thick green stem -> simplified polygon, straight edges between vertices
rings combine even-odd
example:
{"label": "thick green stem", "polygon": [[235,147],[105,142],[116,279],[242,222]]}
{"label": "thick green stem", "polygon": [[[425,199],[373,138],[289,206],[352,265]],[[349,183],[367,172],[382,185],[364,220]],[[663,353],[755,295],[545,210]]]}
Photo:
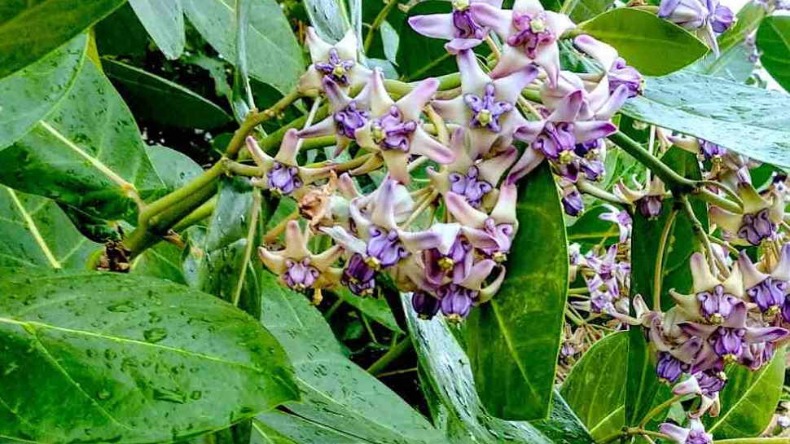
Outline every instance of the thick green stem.
{"label": "thick green stem", "polygon": [[676,395],[668,400],[660,404],[648,412],[642,420],[640,421],[638,429],[643,429],[649,421],[659,414],[663,411],[671,407],[675,403],[683,399],[684,395]]}
{"label": "thick green stem", "polygon": [[699,188],[696,193],[699,198],[711,204],[733,213],[738,214],[743,213],[743,207],[737,203],[719,196],[708,190],[703,188]]}
{"label": "thick green stem", "polygon": [[667,218],[661,236],[654,271],[654,282],[652,303],[653,310],[657,311],[661,311],[661,296],[663,280],[663,266],[670,233],[677,215],[677,210],[673,208]]}
{"label": "thick green stem", "polygon": [[195,210],[172,227],[172,230],[178,232],[190,227],[195,224],[200,222],[211,216],[216,206],[217,200],[216,195]]}
{"label": "thick green stem", "polygon": [[390,364],[411,348],[411,340],[407,337],[395,346],[391,348],[380,358],[370,366],[367,370],[371,375],[377,375],[383,371]]}
{"label": "thick green stem", "polygon": [[618,132],[609,136],[610,140],[649,169],[663,181],[673,192],[673,194],[687,192],[693,190],[696,186],[696,182],[681,176],[660,160],[651,154],[640,144],[623,133],[618,131]]}
{"label": "thick green stem", "polygon": [[258,125],[283,112],[289,106],[301,96],[295,88],[271,107],[263,111],[258,112],[254,111],[248,114],[240,127],[234,134],[226,149],[225,155],[231,159],[235,158],[244,144],[246,138],[254,129]]}

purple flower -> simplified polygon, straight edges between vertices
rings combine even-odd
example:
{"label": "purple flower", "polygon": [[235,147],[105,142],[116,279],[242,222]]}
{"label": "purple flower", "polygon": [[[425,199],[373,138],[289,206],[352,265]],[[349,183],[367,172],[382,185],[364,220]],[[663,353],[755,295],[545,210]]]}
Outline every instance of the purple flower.
{"label": "purple flower", "polygon": [[[454,281],[461,282],[471,270],[474,259],[474,247],[466,238],[460,235],[456,235],[455,239],[449,248],[434,248],[423,251],[423,260],[425,265],[426,279],[431,285],[440,286],[448,276]],[[456,229],[460,232],[460,225]]]}
{"label": "purple flower", "polygon": [[342,255],[342,247],[334,246],[319,254],[312,254],[307,247],[308,237],[303,233],[297,221],[291,221],[286,225],[285,234],[285,250],[273,252],[261,247],[259,251],[259,256],[266,267],[274,273],[278,275],[285,285],[296,291],[303,291],[309,288],[319,289],[333,286],[338,280],[339,270],[330,267]]}
{"label": "purple flower", "polygon": [[755,214],[744,214],[742,224],[737,234],[739,238],[744,239],[754,246],[760,245],[763,240],[774,238],[778,226],[770,219],[770,211],[766,208]]}
{"label": "purple flower", "polygon": [[632,229],[633,222],[629,213],[625,210],[620,210],[610,205],[603,205],[611,211],[599,215],[599,219],[614,223],[618,226],[619,232],[619,242],[624,243],[630,238]]}
{"label": "purple flower", "polygon": [[731,294],[725,293],[725,289],[722,285],[718,285],[711,291],[700,292],[695,295],[700,304],[700,311],[703,317],[714,324],[721,324],[724,320],[728,319],[734,310],[735,306],[743,303],[738,298]]}
{"label": "purple flower", "polygon": [[408,20],[410,26],[418,33],[428,37],[451,40],[446,46],[447,50],[453,53],[463,50],[472,48],[480,44],[488,34],[489,28],[481,23],[481,18],[493,13],[501,7],[502,0],[454,0],[452,13],[414,16]]}
{"label": "purple flower", "polygon": [[726,6],[720,4],[718,0],[707,0],[707,9],[712,13],[709,17],[710,24],[714,32],[720,34],[724,32],[731,27],[734,21],[734,16],[732,10]]}
{"label": "purple flower", "polygon": [[437,298],[424,291],[418,291],[413,293],[411,303],[414,310],[420,319],[428,320],[434,317],[438,313],[440,306],[440,300]]}
{"label": "purple flower", "polygon": [[506,42],[500,59],[490,75],[495,78],[500,78],[523,69],[534,62],[543,68],[547,72],[550,83],[556,84],[560,69],[559,60],[559,50],[556,40],[566,31],[575,26],[566,15],[545,10],[538,0],[516,0],[513,7],[512,11],[496,10],[480,18],[480,22],[494,31]]}
{"label": "purple flower", "polygon": [[482,202],[483,197],[488,193],[493,190],[493,186],[489,183],[483,180],[479,180],[479,169],[473,165],[467,171],[466,175],[462,175],[458,173],[450,173],[448,177],[450,182],[450,191],[466,197],[467,201],[475,208],[479,208]]}
{"label": "purple flower", "polygon": [[272,167],[267,173],[268,184],[268,189],[277,194],[288,195],[302,186],[302,182],[298,175],[299,170],[297,167],[285,165],[275,161]]}
{"label": "purple flower", "polygon": [[741,356],[746,330],[739,328],[720,327],[710,336],[709,340],[716,354],[728,361],[735,361]]}
{"label": "purple flower", "polygon": [[679,379],[682,374],[688,371],[689,365],[681,361],[668,352],[659,352],[658,361],[656,365],[656,371],[658,379],[669,383],[673,383]]}
{"label": "purple flower", "polygon": [[296,129],[290,129],[285,134],[279,150],[274,159],[262,151],[254,137],[246,137],[246,145],[253,159],[262,172],[266,179],[258,178],[252,178],[252,184],[283,195],[289,195],[306,185],[329,176],[331,168],[327,166],[314,168],[310,167],[300,167],[296,160],[299,148],[299,138]]}
{"label": "purple flower", "polygon": [[642,76],[634,67],[627,65],[624,59],[618,57],[612,67],[608,72],[610,93],[614,93],[620,86],[624,87],[628,93],[626,97],[634,97],[642,93],[643,85],[644,81]]}
{"label": "purple flower", "polygon": [[333,45],[321,39],[312,27],[307,27],[306,44],[310,52],[312,63],[305,74],[300,79],[298,87],[299,91],[308,94],[323,89],[325,79],[331,80],[345,88],[365,83],[370,75],[370,71],[357,63],[357,54],[358,44],[354,31],[350,30],[346,33],[342,40]]}
{"label": "purple flower", "polygon": [[427,134],[420,125],[420,114],[438,88],[438,80],[431,78],[422,81],[410,92],[395,103],[385,89],[381,72],[376,69],[370,84],[370,98],[371,120],[355,132],[356,141],[362,148],[379,153],[384,162],[391,177],[403,184],[410,183],[410,176],[407,167],[411,155],[423,155],[440,164],[448,164],[454,160],[456,154]]}
{"label": "purple flower", "polygon": [[371,268],[376,269],[389,267],[397,263],[402,259],[408,256],[408,252],[401,242],[399,236],[398,231],[394,229],[388,231],[377,226],[371,226],[369,229],[369,235],[366,261]]}
{"label": "purple flower", "polygon": [[437,293],[441,301],[440,305],[442,313],[448,320],[455,321],[459,321],[465,318],[469,313],[477,295],[474,291],[456,284],[450,283],[438,289]]}
{"label": "purple flower", "polygon": [[741,253],[738,259],[738,264],[743,276],[743,286],[747,295],[758,307],[761,311],[769,316],[773,316],[781,310],[785,319],[790,320],[785,313],[790,314],[790,302],[787,297],[788,291],[788,281],[790,281],[790,242],[782,246],[779,259],[769,274],[764,273],[758,269],[745,252]]}
{"label": "purple flower", "polygon": [[663,196],[651,195],[647,195],[636,201],[638,211],[639,211],[642,216],[648,219],[653,219],[658,217],[661,213],[663,205]]}
{"label": "purple flower", "polygon": [[659,7],[658,16],[690,30],[695,30],[702,27],[706,22],[710,13],[705,4],[700,0],[662,0]]}
{"label": "purple flower", "polygon": [[584,203],[581,194],[573,187],[568,189],[569,191],[565,193],[561,201],[564,210],[567,215],[575,217],[579,215],[583,212],[584,208]]}
{"label": "purple flower", "polygon": [[746,290],[747,295],[755,302],[760,310],[765,313],[775,314],[784,303],[788,291],[788,282],[777,280],[769,276],[759,284]]}
{"label": "purple flower", "polygon": [[710,434],[705,432],[704,426],[700,420],[696,418],[691,418],[689,424],[689,428],[684,428],[672,423],[662,423],[659,427],[659,431],[666,435],[676,443],[679,444],[713,444],[713,436]]}
{"label": "purple flower", "polygon": [[445,120],[465,126],[471,145],[478,149],[474,158],[487,154],[494,143],[498,141],[498,146],[506,147],[510,145],[514,132],[528,121],[515,109],[515,104],[523,89],[537,77],[539,71],[533,66],[512,75],[494,80],[485,73],[479,65],[473,51],[467,50],[458,53],[457,58],[461,80],[462,94],[453,99],[436,101],[432,104],[436,110]]}
{"label": "purple flower", "polygon": [[367,296],[372,294],[375,287],[375,270],[368,265],[361,254],[355,252],[351,257],[347,263],[341,278],[341,283],[346,286],[354,293],[361,296]]}

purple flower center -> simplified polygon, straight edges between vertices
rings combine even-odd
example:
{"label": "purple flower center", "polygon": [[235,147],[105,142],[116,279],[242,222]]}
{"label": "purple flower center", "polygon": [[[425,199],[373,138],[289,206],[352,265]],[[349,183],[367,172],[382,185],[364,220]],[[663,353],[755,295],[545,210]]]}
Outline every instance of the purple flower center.
{"label": "purple flower center", "polygon": [[465,279],[468,271],[474,258],[472,245],[462,236],[458,236],[446,255],[441,254],[437,249],[433,248],[424,251],[423,256],[425,265],[426,277],[429,282],[437,286],[441,284],[444,277],[450,275],[455,282],[459,282]]}
{"label": "purple flower center", "polygon": [[463,8],[455,8],[452,14],[452,18],[454,29],[454,37],[464,39],[477,39],[481,40],[485,38],[485,29],[477,23],[475,21],[471,11],[468,7]]}
{"label": "purple flower center", "polygon": [[684,372],[688,371],[689,366],[676,358],[668,352],[660,352],[656,368],[657,377],[661,380],[673,383],[677,381]]}
{"label": "purple flower center", "polygon": [[350,139],[355,139],[355,131],[365,125],[369,118],[369,114],[367,111],[358,109],[356,101],[351,101],[346,107],[341,110],[334,113],[334,119],[336,127],[338,133]]}
{"label": "purple flower center", "polygon": [[304,258],[303,260],[299,261],[286,260],[286,270],[283,275],[283,279],[288,287],[297,291],[303,291],[309,288],[311,288],[320,274],[319,270],[310,265],[310,258]]}
{"label": "purple flower center", "polygon": [[390,267],[409,255],[399,238],[398,234],[396,230],[387,231],[387,230],[377,226],[372,226],[369,230],[370,239],[368,241],[367,250],[368,258],[366,259],[367,265],[374,269]]}
{"label": "purple flower center", "polygon": [[316,62],[314,65],[316,69],[324,75],[328,76],[337,83],[344,86],[348,86],[349,82],[348,74],[355,64],[355,60],[341,60],[340,56],[335,48],[329,49],[329,58],[327,62]]}
{"label": "purple flower center", "polygon": [[584,208],[584,203],[581,194],[575,189],[565,195],[564,195],[561,201],[565,212],[567,214],[574,217],[579,215],[583,212]]}
{"label": "purple flower center", "polygon": [[479,169],[475,166],[471,166],[467,171],[466,176],[459,173],[450,173],[448,178],[450,182],[450,190],[455,193],[464,196],[469,204],[475,208],[479,208],[483,198],[486,194],[493,190],[493,186],[489,183],[483,180],[478,180],[479,174]]}
{"label": "purple flower center", "polygon": [[656,195],[645,195],[636,202],[638,210],[642,216],[648,219],[653,219],[659,216],[662,210],[663,203],[662,202],[664,197]]}
{"label": "purple flower center", "polygon": [[703,157],[705,161],[710,161],[718,159],[727,154],[727,150],[720,146],[711,142],[700,139],[700,150]]}
{"label": "purple flower center", "polygon": [[774,222],[770,220],[769,209],[767,208],[756,213],[743,215],[742,224],[738,232],[738,237],[746,240],[751,244],[755,246],[760,245],[763,240],[772,238],[776,234],[777,226]]}
{"label": "purple flower center", "polygon": [[685,441],[685,444],[711,444],[712,442],[708,435],[704,431],[700,430],[691,430],[688,435]]}
{"label": "purple flower center", "polygon": [[509,224],[496,224],[496,221],[492,218],[488,218],[484,223],[484,231],[497,241],[497,247],[491,248],[481,248],[480,250],[486,255],[498,263],[502,263],[506,261],[507,257],[512,241],[512,237],[515,231],[513,225]]}
{"label": "purple flower center", "polygon": [[719,327],[711,336],[709,340],[716,354],[726,360],[731,362],[736,360],[742,355],[743,341],[745,333],[745,329],[737,328]]}
{"label": "purple flower center", "polygon": [[721,370],[708,370],[703,372],[699,372],[694,375],[700,387],[702,394],[711,397],[720,391],[725,385],[727,381],[726,375]]}
{"label": "purple flower center", "polygon": [[375,286],[375,270],[368,266],[361,254],[355,253],[349,260],[341,278],[341,283],[346,286],[354,293],[361,296],[371,295]]}
{"label": "purple flower center", "polygon": [[532,144],[533,148],[538,150],[552,160],[567,163],[572,159],[573,151],[576,147],[576,140],[573,131],[573,124],[566,122],[547,122],[541,132]]}
{"label": "purple flower center", "polygon": [[468,315],[474,300],[477,296],[477,292],[473,290],[451,283],[440,288],[437,293],[441,301],[440,305],[442,313],[451,321],[460,321]]}
{"label": "purple flower center", "polygon": [[769,276],[761,282],[753,287],[746,290],[747,295],[756,303],[762,312],[770,312],[771,316],[776,313],[785,301],[785,295],[787,294],[788,282],[775,279]]}
{"label": "purple flower center", "polygon": [[717,285],[712,292],[707,291],[697,293],[696,297],[700,304],[700,310],[702,315],[710,322],[714,324],[721,324],[724,320],[728,319],[736,305],[741,302],[733,295],[725,292],[722,285]]}
{"label": "purple flower center", "polygon": [[418,291],[413,294],[411,301],[414,311],[418,314],[419,318],[427,320],[432,318],[438,313],[440,306],[440,300],[424,291]]}
{"label": "purple flower center", "polygon": [[507,43],[512,47],[524,46],[527,54],[531,59],[535,59],[537,47],[543,44],[554,42],[555,37],[549,28],[546,19],[546,14],[542,12],[534,15],[513,13],[513,25],[518,32],[507,39]]}
{"label": "purple flower center", "polygon": [[388,114],[372,122],[372,135],[374,142],[383,149],[398,150],[405,152],[409,152],[411,134],[417,129],[417,123],[414,121],[403,121],[402,113],[394,104],[390,109]]}
{"label": "purple flower center", "polygon": [[629,98],[634,97],[640,94],[642,90],[642,76],[636,69],[628,65],[627,64],[624,59],[618,57],[608,73],[610,92],[611,94],[621,85],[625,85],[627,89]]}
{"label": "purple flower center", "polygon": [[301,187],[303,183],[298,174],[299,172],[298,167],[290,166],[275,161],[271,170],[268,171],[267,176],[269,189],[276,193],[279,193],[283,195],[289,195],[295,190]]}
{"label": "purple flower center", "polygon": [[484,93],[482,97],[471,94],[465,94],[464,100],[468,108],[472,111],[473,115],[469,126],[476,128],[486,128],[491,131],[497,133],[501,130],[500,121],[500,117],[513,109],[513,104],[503,101],[497,102],[495,96],[495,87],[493,83],[488,83],[484,89]]}

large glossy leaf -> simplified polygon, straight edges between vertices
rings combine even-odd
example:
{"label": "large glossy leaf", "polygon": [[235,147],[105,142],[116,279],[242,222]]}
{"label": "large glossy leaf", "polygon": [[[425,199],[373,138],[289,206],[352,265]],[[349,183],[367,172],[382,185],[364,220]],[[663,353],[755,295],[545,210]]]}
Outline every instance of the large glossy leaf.
{"label": "large glossy leaf", "polygon": [[645,94],[628,101],[622,109],[623,113],[638,120],[704,139],[755,159],[781,166],[790,167],[790,115],[786,112],[790,107],[790,97],[781,93],[742,85],[719,78],[683,72],[667,76],[647,79]]}
{"label": "large glossy leaf", "polygon": [[654,14],[646,11],[628,8],[616,8],[579,25],[581,31],[608,43],[617,49],[620,55],[641,72],[648,75],[662,75],[676,71],[702,57],[709,50],[702,42],[684,29],[674,24],[659,18]]}
{"label": "large glossy leaf", "polygon": [[[441,435],[418,413],[380,382],[345,357],[329,326],[318,311],[310,305],[304,295],[287,290],[269,273],[262,273],[262,322],[282,344],[293,364],[301,394],[302,402],[284,405],[290,412],[311,422],[352,437],[345,442],[384,443],[412,443],[443,442]],[[272,423],[270,427],[277,429],[279,425]],[[266,417],[258,417],[262,421],[266,422]]]}
{"label": "large glossy leaf", "polygon": [[370,441],[363,441],[358,437],[354,436],[353,431],[347,431],[329,428],[296,415],[277,411],[263,413],[253,420],[251,444],[331,444],[366,443]]}
{"label": "large glossy leaf", "polygon": [[591,347],[575,365],[562,386],[561,393],[570,406],[588,428],[593,437],[599,440],[618,432],[625,424],[625,404],[627,367],[629,339],[627,332],[618,332],[599,341]]}
{"label": "large glossy leaf", "polygon": [[444,49],[445,40],[433,39],[420,35],[409,26],[407,21],[410,16],[450,12],[452,7],[450,3],[445,1],[429,0],[417,4],[410,9],[401,27],[400,40],[396,59],[401,74],[409,80],[421,79],[430,76],[436,76],[450,73],[457,69],[454,58]]}
{"label": "large glossy leaf", "polygon": [[747,3],[737,13],[735,22],[730,29],[719,36],[718,41],[720,49],[724,51],[732,47],[742,43],[746,36],[758,28],[760,24],[767,14],[767,10],[764,6],[757,3]]}
{"label": "large glossy leaf", "polygon": [[66,94],[73,84],[82,65],[87,45],[87,37],[82,34],[34,64],[0,81],[0,140],[0,149],[4,148],[25,134],[36,122],[44,117]]}
{"label": "large glossy leaf", "polygon": [[[277,2],[273,0],[261,0],[252,2],[249,13],[249,28],[247,32],[247,48],[249,73],[252,77],[285,93],[294,87],[304,68],[302,52],[287,20]],[[207,41],[227,60],[232,61],[236,60],[236,45],[234,27],[235,13],[233,0],[183,0],[186,13],[190,21]]]}
{"label": "large glossy leaf", "polygon": [[144,196],[164,187],[151,164],[131,113],[108,81],[92,63],[86,63],[71,90],[56,109],[34,127],[28,134],[0,153],[0,164],[15,166],[0,170],[0,182],[16,189],[49,197],[61,203],[72,205],[88,214],[109,219],[127,217],[137,211],[132,191]]}
{"label": "large glossy leaf", "polygon": [[524,420],[545,418],[549,413],[563,322],[568,283],[568,258],[566,237],[561,206],[553,177],[548,165],[544,163],[526,179],[520,187],[517,208],[519,227],[511,249],[507,266],[507,276],[498,294],[490,301],[473,309],[467,321],[467,349],[478,392],[485,407],[493,415],[501,418]]}
{"label": "large glossy leaf", "polygon": [[731,365],[726,371],[728,378],[727,384],[720,393],[721,407],[720,415],[715,418],[709,418],[707,422],[707,430],[718,439],[727,439],[742,438],[758,436],[769,424],[773,416],[782,393],[785,371],[785,362],[786,348],[781,348],[767,366],[756,372],[740,366]]}
{"label": "large glossy leaf", "polygon": [[[674,305],[667,291],[673,289],[685,294],[691,290],[692,280],[688,263],[690,257],[699,247],[699,243],[693,231],[691,222],[685,213],[679,212],[674,219],[669,218],[674,204],[668,198],[664,203],[661,214],[655,219],[649,220],[637,213],[633,217],[631,252],[632,258],[631,296],[641,295],[649,306],[654,307],[660,297],[660,305],[657,309],[667,310]],[[655,404],[671,397],[668,387],[659,382],[655,372],[655,352],[649,348],[641,329],[630,329],[629,334],[628,373],[626,385],[625,417],[628,425],[636,425]],[[700,179],[698,162],[694,155],[677,148],[673,148],[661,159],[680,174],[692,179]],[[666,246],[661,257],[662,265],[659,269],[660,275],[656,276],[656,262],[659,258],[662,237],[667,224],[670,224]],[[700,222],[707,228],[706,208],[704,204],[694,202],[693,207]],[[655,279],[661,279],[661,291],[658,296],[654,295]]]}
{"label": "large glossy leaf", "polygon": [[328,41],[338,41],[342,39],[345,33],[351,26],[348,14],[345,9],[343,0],[305,0],[304,2],[311,24],[317,31],[322,38]]}
{"label": "large glossy leaf", "polygon": [[566,6],[564,3],[563,8],[570,17],[575,23],[580,23],[591,19],[604,12],[612,6],[614,2],[611,0],[571,0]]}
{"label": "large glossy leaf", "polygon": [[360,297],[345,289],[343,289],[337,292],[339,298],[350,305],[354,307],[362,313],[391,330],[397,332],[402,332],[393,315],[386,300],[377,298],[367,297]]}
{"label": "large glossy leaf", "polygon": [[204,171],[202,167],[189,157],[181,152],[163,146],[155,145],[146,147],[146,151],[157,173],[164,183],[166,190],[171,191],[185,185]]}
{"label": "large glossy leaf", "polygon": [[556,395],[551,417],[538,423],[508,421],[491,416],[484,408],[477,393],[467,357],[444,319],[437,317],[430,321],[420,320],[411,308],[408,295],[403,295],[403,301],[413,344],[417,352],[421,373],[426,376],[421,379],[424,386],[437,398],[438,408],[442,410],[441,417],[447,427],[446,431],[452,442],[463,443],[469,442],[492,443],[508,442],[547,443],[592,443],[591,438],[575,415],[569,411],[561,398]]}
{"label": "large glossy leaf", "polygon": [[775,16],[765,18],[760,25],[757,34],[757,47],[761,53],[760,60],[763,66],[779,84],[787,90],[790,90],[790,17],[784,16]]}
{"label": "large glossy leaf", "polygon": [[33,0],[31,1],[5,1],[0,4],[0,79],[33,63],[67,42],[123,4],[126,0]]}
{"label": "large glossy leaf", "polygon": [[163,124],[184,128],[190,128],[211,129],[228,123],[233,120],[222,108],[193,92],[177,84],[133,66],[105,58],[102,62],[104,71],[121,93],[136,116]]}
{"label": "large glossy leaf", "polygon": [[218,299],[169,282],[120,274],[88,272],[54,273],[32,268],[0,270],[0,337],[4,350],[0,358],[5,380],[0,389],[0,435],[13,440],[47,442],[158,442],[217,429],[298,397],[287,358],[275,339],[250,317]]}
{"label": "large glossy leaf", "polygon": [[181,0],[128,0],[139,19],[157,46],[168,59],[177,59],[183,53],[185,42],[185,35],[183,13]]}
{"label": "large glossy leaf", "polygon": [[34,266],[73,269],[85,269],[88,258],[92,252],[97,250],[101,247],[80,235],[60,208],[51,200],[37,196],[20,193],[4,186],[0,186],[0,266]]}

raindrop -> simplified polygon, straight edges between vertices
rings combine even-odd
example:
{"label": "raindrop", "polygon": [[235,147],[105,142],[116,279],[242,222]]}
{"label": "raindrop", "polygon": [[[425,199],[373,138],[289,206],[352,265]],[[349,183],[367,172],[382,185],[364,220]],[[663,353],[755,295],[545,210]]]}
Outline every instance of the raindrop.
{"label": "raindrop", "polygon": [[155,343],[159,342],[163,340],[167,337],[167,331],[162,328],[152,328],[154,329],[145,330],[143,334],[146,341],[150,343]]}
{"label": "raindrop", "polygon": [[182,392],[178,390],[174,390],[162,388],[154,389],[153,398],[156,400],[174,403],[180,404],[184,404],[186,401],[186,395]]}

